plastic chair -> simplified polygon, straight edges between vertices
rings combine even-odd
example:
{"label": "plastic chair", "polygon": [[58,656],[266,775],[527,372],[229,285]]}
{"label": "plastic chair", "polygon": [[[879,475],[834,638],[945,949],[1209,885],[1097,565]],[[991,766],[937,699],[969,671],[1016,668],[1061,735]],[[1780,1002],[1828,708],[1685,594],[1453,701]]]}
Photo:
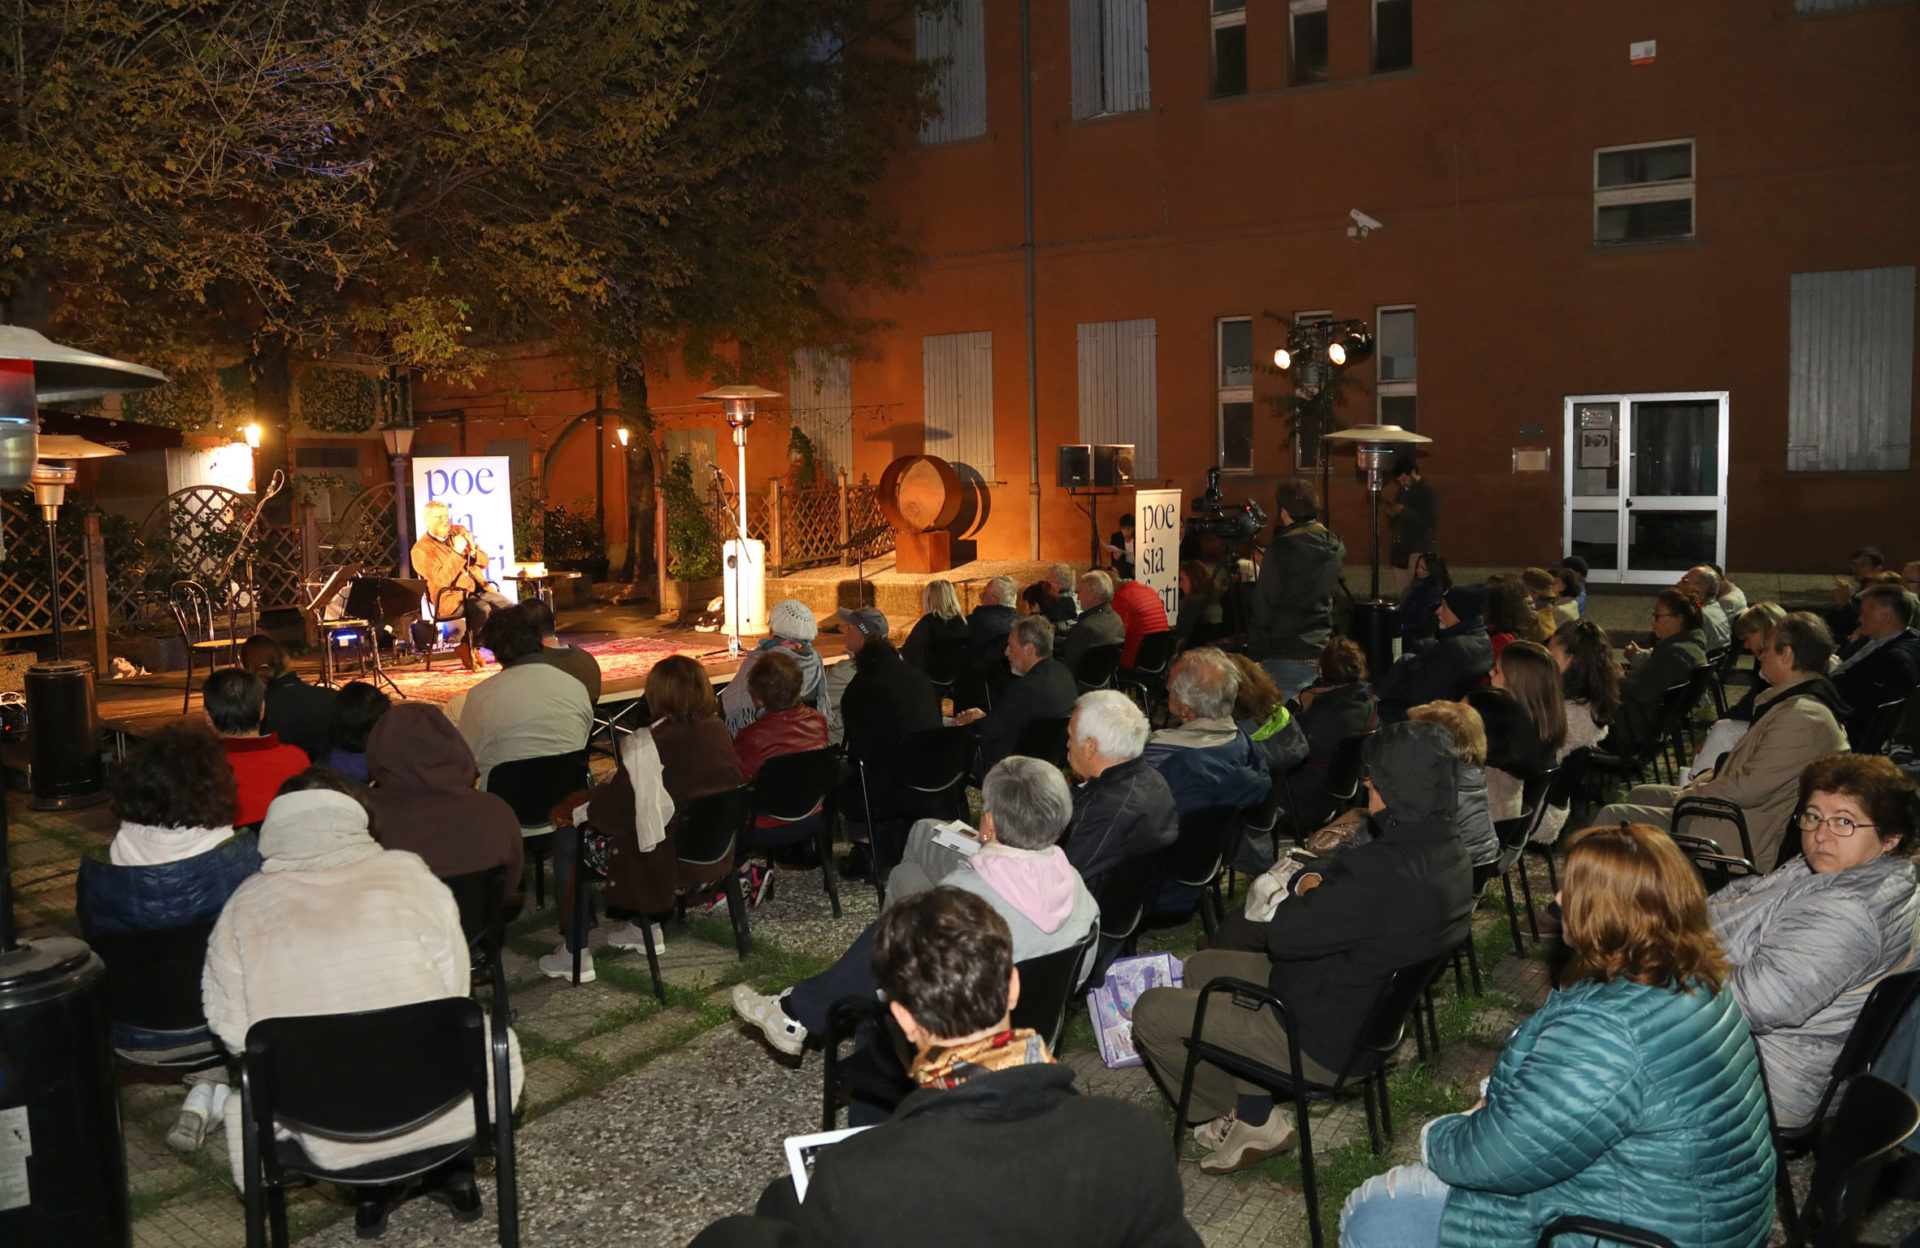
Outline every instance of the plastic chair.
{"label": "plastic chair", "polygon": [[1074,672],[1077,685],[1082,693],[1112,687],[1118,669],[1122,647],[1115,644],[1091,647],[1081,655]]}
{"label": "plastic chair", "polygon": [[444,878],[443,882],[453,895],[459,910],[462,930],[468,944],[471,968],[476,972],[486,972],[498,963],[504,940],[505,919],[506,869],[503,864],[485,870]]}
{"label": "plastic chair", "polygon": [[[1739,837],[1740,857],[1757,864],[1743,810],[1733,801],[1708,796],[1690,795],[1679,799],[1674,805],[1670,826],[1676,831],[1682,829],[1684,819],[1700,819],[1733,823]],[[1716,852],[1727,852],[1711,837],[1704,839],[1716,845]]]}
{"label": "plastic chair", "polygon": [[[259,1020],[248,1031],[240,1079],[247,1244],[259,1248],[269,1225],[275,1248],[288,1245],[285,1195],[290,1173],[352,1187],[400,1182],[469,1154],[497,1158],[498,1241],[505,1248],[516,1248],[519,1238],[506,1001],[498,999],[490,1017],[469,997],[450,997],[356,1013]],[[474,1129],[471,1138],[333,1172],[314,1164],[295,1140],[276,1141],[275,1125],[350,1141],[373,1142],[408,1132],[468,1103],[472,1106]],[[490,1107],[488,1089],[489,1049],[495,1085]]]}
{"label": "plastic chair", "polygon": [[1069,715],[1034,718],[1022,726],[1012,752],[1017,755],[1035,758],[1052,763],[1063,770],[1067,768]]}
{"label": "plastic chair", "polygon": [[[1694,713],[1706,698],[1709,690],[1713,687],[1714,668],[1709,664],[1694,668],[1688,679],[1674,733],[1669,741],[1675,760],[1683,760],[1691,757],[1696,747],[1694,739]],[[1676,761],[1674,774],[1677,781],[1677,769],[1680,764]]]}
{"label": "plastic chair", "polygon": [[1562,1235],[1579,1235],[1636,1248],[1677,1248],[1676,1243],[1666,1236],[1612,1221],[1569,1214],[1558,1219],[1544,1228],[1537,1242],[1537,1248],[1553,1248],[1558,1237]]}
{"label": "plastic chair", "polygon": [[972,725],[951,725],[917,732],[906,739],[887,808],[875,809],[864,761],[858,763],[863,801],[869,814],[876,890],[884,898],[885,876],[904,854],[906,826],[916,817],[963,818],[967,815],[965,788],[973,756],[976,728]]}
{"label": "plastic chair", "polygon": [[1132,694],[1151,724],[1156,703],[1164,702],[1166,695],[1166,680],[1175,652],[1176,638],[1172,630],[1160,630],[1143,636],[1137,649],[1133,666],[1120,673],[1121,684],[1125,690]]}
{"label": "plastic chair", "polygon": [[[1239,829],[1240,808],[1221,806],[1191,810],[1180,816],[1180,830],[1176,841],[1165,851],[1163,887],[1180,887],[1198,890],[1192,905],[1198,907],[1205,932],[1211,937],[1217,931],[1219,919],[1224,918],[1224,902],[1209,892],[1223,873],[1227,854]],[[1184,910],[1156,910],[1152,917],[1158,920],[1184,921],[1192,911],[1192,906]]]}
{"label": "plastic chair", "polygon": [[1677,735],[1685,709],[1690,682],[1683,682],[1664,689],[1651,727],[1643,741],[1615,741],[1615,733],[1610,731],[1607,738],[1610,750],[1596,750],[1590,755],[1589,769],[1592,774],[1613,774],[1635,783],[1650,771],[1658,778],[1667,743]]}
{"label": "plastic chair", "polygon": [[1365,731],[1346,738],[1337,743],[1326,767],[1322,801],[1316,809],[1302,809],[1291,787],[1293,778],[1301,768],[1287,774],[1286,821],[1296,840],[1325,824],[1331,817],[1352,804],[1359,791],[1364,763],[1363,753],[1366,742],[1378,729],[1370,728]]}
{"label": "plastic chair", "polygon": [[952,697],[955,686],[964,673],[966,664],[967,638],[960,638],[933,642],[928,646],[922,670],[936,687],[941,697]]}
{"label": "plastic chair", "polygon": [[1863,731],[1857,752],[1875,754],[1884,753],[1894,736],[1909,703],[1913,700],[1912,696],[1882,703],[1877,706]]}
{"label": "plastic chair", "polygon": [[1019,1002],[1011,1012],[1012,1026],[1035,1030],[1046,1043],[1049,1051],[1057,1054],[1069,1006],[1075,999],[1091,967],[1090,955],[1097,943],[1099,932],[1096,924],[1074,945],[1016,963],[1021,985]]}
{"label": "plastic chair", "polygon": [[[677,814],[673,830],[680,896],[678,907],[684,917],[687,889],[718,881],[726,896],[739,959],[744,961],[753,946],[738,872],[734,868],[739,836],[752,800],[747,786],[740,786],[687,801]],[[654,959],[650,924],[639,924],[647,933],[650,967]]]}
{"label": "plastic chair", "polygon": [[174,583],[169,590],[168,605],[182,636],[185,649],[186,669],[182,708],[183,715],[190,707],[196,654],[207,654],[209,675],[219,665],[216,656],[224,651],[231,653],[238,663],[238,648],[246,639],[238,635],[236,613],[229,611],[229,636],[221,637],[216,635],[212,605],[207,589],[197,581],[183,580]]}
{"label": "plastic chair", "polygon": [[[839,781],[842,764],[838,748],[825,748],[780,755],[765,760],[749,788],[749,804],[742,832],[742,846],[757,848],[792,844],[808,835],[815,837],[822,865],[824,887],[829,897],[834,919],[842,916],[834,863],[832,794]],[[765,817],[790,828],[762,828],[757,821]],[[813,820],[811,833],[801,825]]]}
{"label": "plastic chair", "polygon": [[545,863],[550,856],[553,827],[550,816],[555,805],[570,794],[590,788],[591,779],[586,749],[559,754],[497,763],[489,772],[484,788],[506,800],[513,809],[522,829],[526,855],[535,869],[536,908],[545,908]]}
{"label": "plastic chair", "polygon": [[88,930],[85,938],[104,962],[109,1035],[116,1055],[131,1065],[159,1068],[198,1069],[223,1063],[226,1055],[206,1024],[200,983],[213,922],[177,928],[112,934]]}
{"label": "plastic chair", "polygon": [[1904,1140],[1920,1125],[1920,1105],[1904,1088],[1871,1074],[1856,1075],[1845,1091],[1833,1127],[1818,1153],[1806,1203],[1786,1244],[1793,1248],[1812,1242],[1815,1248],[1844,1248],[1857,1242],[1856,1235],[1872,1201],[1878,1175]]}
{"label": "plastic chair", "polygon": [[1091,889],[1100,908],[1100,927],[1103,946],[1110,941],[1118,951],[1129,952],[1150,906],[1166,876],[1169,849],[1163,848],[1124,859],[1108,870]]}
{"label": "plastic chair", "polygon": [[[1188,1114],[1194,1074],[1203,1059],[1236,1077],[1293,1100],[1311,1242],[1318,1248],[1323,1241],[1308,1108],[1311,1101],[1330,1099],[1355,1082],[1362,1084],[1371,1146],[1377,1155],[1394,1136],[1384,1065],[1403,1039],[1407,1019],[1415,1011],[1429,982],[1450,961],[1451,953],[1397,969],[1384,982],[1335,1080],[1330,1084],[1313,1083],[1305,1077],[1298,1029],[1291,1007],[1266,985],[1230,977],[1218,977],[1203,985],[1195,1015],[1193,1036],[1184,1041],[1188,1051],[1176,1105],[1172,1141],[1177,1159]],[[1281,1070],[1205,1040],[1204,1022],[1215,992],[1259,1001],[1273,1010],[1288,1038],[1289,1068]]]}

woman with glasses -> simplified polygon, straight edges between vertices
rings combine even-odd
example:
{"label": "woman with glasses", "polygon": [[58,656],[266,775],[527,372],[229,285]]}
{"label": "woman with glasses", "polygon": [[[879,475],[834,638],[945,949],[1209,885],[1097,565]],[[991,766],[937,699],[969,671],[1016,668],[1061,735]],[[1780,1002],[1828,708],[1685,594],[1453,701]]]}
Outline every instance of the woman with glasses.
{"label": "woman with glasses", "polygon": [[[1651,616],[1654,645],[1648,649],[1632,643],[1627,648],[1629,668],[1621,683],[1621,707],[1616,730],[1627,746],[1646,742],[1654,732],[1663,695],[1668,688],[1685,683],[1695,669],[1706,664],[1703,626],[1699,604],[1682,592],[1671,588],[1661,591],[1655,601]],[[1624,743],[1616,740],[1609,743],[1616,748]]]}
{"label": "woman with glasses", "polygon": [[1712,897],[1709,908],[1716,933],[1734,969],[1730,984],[1759,1043],[1776,1115],[1783,1128],[1808,1124],[1872,985],[1888,973],[1909,967],[1920,904],[1912,855],[1917,817],[1915,785],[1886,757],[1844,753],[1814,761],[1801,775],[1798,822],[1803,854],[1765,876],[1737,880]]}

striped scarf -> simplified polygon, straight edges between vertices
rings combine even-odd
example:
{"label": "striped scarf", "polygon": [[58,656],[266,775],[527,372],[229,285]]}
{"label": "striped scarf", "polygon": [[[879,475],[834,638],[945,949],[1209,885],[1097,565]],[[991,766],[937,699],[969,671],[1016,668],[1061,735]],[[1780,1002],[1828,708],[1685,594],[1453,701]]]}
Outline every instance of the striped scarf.
{"label": "striped scarf", "polygon": [[922,1087],[954,1088],[981,1073],[1037,1064],[1052,1064],[1055,1060],[1036,1031],[1024,1029],[1011,1029],[958,1045],[932,1047],[918,1055],[912,1064],[911,1077]]}

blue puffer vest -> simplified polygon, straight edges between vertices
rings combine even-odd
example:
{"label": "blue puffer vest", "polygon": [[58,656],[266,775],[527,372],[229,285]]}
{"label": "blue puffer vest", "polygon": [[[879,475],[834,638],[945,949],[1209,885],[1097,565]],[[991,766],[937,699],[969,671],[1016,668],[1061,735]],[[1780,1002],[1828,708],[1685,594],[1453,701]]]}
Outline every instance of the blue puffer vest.
{"label": "blue puffer vest", "polygon": [[259,870],[261,863],[255,836],[241,833],[210,850],[188,858],[156,866],[121,866],[93,859],[82,859],[77,882],[77,916],[84,932],[112,935],[175,929],[214,921],[239,883]]}
{"label": "blue puffer vest", "polygon": [[1774,1156],[1754,1044],[1732,993],[1679,992],[1622,981],[1604,985],[1587,982],[1551,994],[1547,1003],[1517,1030],[1493,1069],[1485,1108],[1436,1120],[1425,1139],[1428,1164],[1450,1187],[1439,1240],[1443,1248],[1531,1248],[1543,1226],[1568,1213],[1602,1217],[1668,1236],[1683,1248],[1754,1248],[1767,1242],[1773,1215]]}

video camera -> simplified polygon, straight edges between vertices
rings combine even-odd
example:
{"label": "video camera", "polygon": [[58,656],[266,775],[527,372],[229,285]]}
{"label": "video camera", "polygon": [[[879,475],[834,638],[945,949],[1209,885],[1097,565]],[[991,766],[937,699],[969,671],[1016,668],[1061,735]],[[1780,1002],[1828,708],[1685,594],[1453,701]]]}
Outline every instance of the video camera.
{"label": "video camera", "polygon": [[1208,486],[1203,495],[1193,500],[1192,509],[1199,514],[1187,520],[1186,531],[1190,534],[1213,535],[1231,544],[1249,540],[1267,525],[1268,518],[1259,504],[1251,499],[1236,503],[1225,502],[1221,494],[1219,467],[1208,467],[1207,472]]}

